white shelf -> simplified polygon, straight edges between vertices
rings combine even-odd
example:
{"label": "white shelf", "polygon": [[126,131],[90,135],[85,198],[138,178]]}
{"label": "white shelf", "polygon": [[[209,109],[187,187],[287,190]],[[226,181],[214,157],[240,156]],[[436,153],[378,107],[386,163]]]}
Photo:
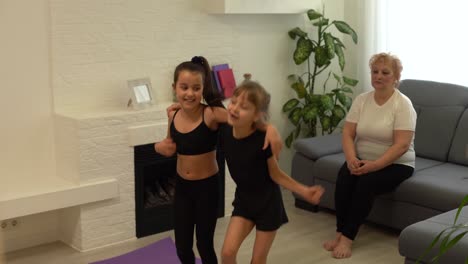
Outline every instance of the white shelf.
{"label": "white shelf", "polygon": [[11,182],[7,184],[2,184],[0,188],[0,220],[8,219],[74,206],[118,197],[118,185],[116,179],[109,179],[97,180],[92,182],[77,184],[71,182],[57,177],[43,177],[39,180],[35,180],[27,184]]}
{"label": "white shelf", "polygon": [[314,0],[204,0],[204,8],[208,13],[217,14],[297,14],[305,12],[306,10],[320,7],[322,1]]}

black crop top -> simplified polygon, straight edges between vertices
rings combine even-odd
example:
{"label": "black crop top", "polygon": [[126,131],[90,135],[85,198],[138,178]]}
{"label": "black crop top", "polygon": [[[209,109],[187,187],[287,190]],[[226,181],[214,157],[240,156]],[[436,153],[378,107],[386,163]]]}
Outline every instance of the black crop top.
{"label": "black crop top", "polygon": [[173,119],[170,126],[170,134],[172,139],[176,145],[176,150],[178,154],[187,155],[197,155],[207,153],[215,150],[218,137],[218,130],[212,130],[205,124],[204,117],[204,108],[203,110],[202,117],[202,121],[196,128],[191,131],[187,133],[181,133],[175,128],[174,121],[176,115],[178,110],[174,113]]}

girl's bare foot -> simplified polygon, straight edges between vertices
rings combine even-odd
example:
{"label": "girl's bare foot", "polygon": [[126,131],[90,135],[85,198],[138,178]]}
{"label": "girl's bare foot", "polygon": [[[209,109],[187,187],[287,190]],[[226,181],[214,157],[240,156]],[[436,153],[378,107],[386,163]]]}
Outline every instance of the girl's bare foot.
{"label": "girl's bare foot", "polygon": [[347,258],[351,257],[352,252],[351,249],[353,241],[348,238],[344,236],[341,236],[338,243],[333,250],[332,255],[334,258],[341,259]]}
{"label": "girl's bare foot", "polygon": [[338,244],[341,236],[341,233],[336,233],[336,235],[335,239],[326,241],[323,243],[323,247],[328,251],[333,251]]}

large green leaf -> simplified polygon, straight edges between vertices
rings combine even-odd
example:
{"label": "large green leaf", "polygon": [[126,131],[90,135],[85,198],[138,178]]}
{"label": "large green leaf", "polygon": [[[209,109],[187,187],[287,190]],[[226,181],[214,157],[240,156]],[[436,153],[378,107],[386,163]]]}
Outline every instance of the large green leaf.
{"label": "large green leaf", "polygon": [[347,87],[343,87],[341,90],[346,93],[353,93],[353,90],[351,88]]}
{"label": "large green leaf", "polygon": [[320,98],[320,103],[323,110],[324,111],[328,110],[332,110],[334,106],[333,99],[328,95],[322,95]]}
{"label": "large green leaf", "polygon": [[283,112],[288,112],[295,108],[299,103],[299,100],[295,98],[293,98],[289,100],[283,105],[282,111],[283,109]]}
{"label": "large green leaf", "polygon": [[296,126],[298,125],[301,119],[302,115],[302,108],[300,107],[296,107],[296,108],[292,110],[288,116],[289,120]]}
{"label": "large green leaf", "polygon": [[328,131],[330,129],[331,125],[331,118],[327,116],[322,116],[321,115],[320,120],[322,126],[322,130],[324,131]]}
{"label": "large green leaf", "polygon": [[300,134],[301,130],[301,124],[299,124],[296,128],[294,132],[294,138],[298,138]]}
{"label": "large green leaf", "polygon": [[343,72],[345,65],[345,58],[344,54],[343,49],[340,45],[336,45],[334,46],[335,50],[336,55],[337,54],[340,67],[340,68]]}
{"label": "large green leaf", "polygon": [[296,91],[298,98],[302,99],[303,98],[304,98],[307,92],[303,82],[301,81],[303,80],[299,80],[299,81],[292,84],[291,87],[293,89]]}
{"label": "large green leaf", "polygon": [[288,75],[287,79],[290,81],[294,82],[298,80],[299,77],[300,79],[300,76],[296,74],[292,74]]}
{"label": "large green leaf", "polygon": [[322,17],[322,14],[318,12],[313,9],[311,9],[307,11],[307,15],[310,21],[314,20],[318,18]]}
{"label": "large green leaf", "polygon": [[288,35],[289,35],[291,39],[295,39],[297,35],[299,37],[305,38],[307,37],[307,33],[303,31],[303,30],[298,27],[295,27],[295,28],[289,31],[288,30]]}
{"label": "large green leaf", "polygon": [[344,105],[349,112],[349,110],[352,104],[352,98],[351,98],[347,96],[346,99],[346,101]]}
{"label": "large green leaf", "polygon": [[303,110],[303,118],[304,122],[308,123],[309,122],[312,120],[316,119],[318,114],[318,109],[316,106],[312,105],[307,105]]}
{"label": "large green leaf", "polygon": [[353,87],[357,85],[358,81],[359,80],[357,80],[343,76],[343,79],[344,83],[345,83]]}
{"label": "large green leaf", "polygon": [[334,73],[333,72],[333,76],[335,80],[336,80],[338,84],[341,84],[341,77],[338,75]]}
{"label": "large green leaf", "polygon": [[344,107],[346,103],[346,97],[347,97],[344,93],[340,92],[338,93],[336,93],[336,95],[338,99],[339,103],[340,102]]}
{"label": "large green leaf", "polygon": [[350,35],[352,38],[354,43],[357,44],[358,40],[358,37],[356,33],[346,22],[342,21],[335,21],[333,22],[338,30],[343,33],[346,34]]}
{"label": "large green leaf", "polygon": [[321,97],[323,95],[311,94],[309,95],[310,97],[311,104],[316,106],[320,105],[321,101],[320,103]]}
{"label": "large green leaf", "polygon": [[334,58],[335,52],[335,47],[334,40],[331,34],[329,33],[325,33],[324,35],[325,45],[327,52],[328,57],[330,60]]}
{"label": "large green leaf", "polygon": [[343,118],[338,117],[334,115],[332,115],[331,120],[331,124],[332,130],[337,127]]}
{"label": "large green leaf", "polygon": [[340,46],[344,49],[346,48],[342,41],[338,38],[337,37],[333,37],[335,42],[335,45],[339,45]]}
{"label": "large green leaf", "polygon": [[313,44],[311,40],[303,37],[302,37],[298,39],[296,49],[294,52],[293,57],[296,64],[297,65],[299,65],[308,59],[313,49]]}
{"label": "large green leaf", "polygon": [[320,46],[316,48],[315,53],[315,62],[319,68],[329,63],[330,61],[328,57],[326,48],[324,46]]}
{"label": "large green leaf", "polygon": [[329,19],[327,19],[323,18],[325,19],[320,19],[320,20],[312,24],[315,26],[324,26],[328,25],[329,21]]}
{"label": "large green leaf", "polygon": [[341,106],[337,105],[335,105],[332,112],[333,112],[333,116],[335,116],[341,119],[345,118],[346,112]]}
{"label": "large green leaf", "polygon": [[285,141],[286,146],[289,148],[290,148],[294,139],[294,132],[295,131],[291,132],[288,136]]}

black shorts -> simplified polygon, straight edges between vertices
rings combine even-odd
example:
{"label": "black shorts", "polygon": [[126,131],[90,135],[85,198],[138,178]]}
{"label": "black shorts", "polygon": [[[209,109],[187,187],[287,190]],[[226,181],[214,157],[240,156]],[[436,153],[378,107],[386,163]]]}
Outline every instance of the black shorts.
{"label": "black shorts", "polygon": [[231,216],[237,216],[245,218],[251,221],[255,224],[257,230],[264,231],[275,231],[282,225],[288,222],[288,218],[283,203],[281,192],[279,189],[273,191],[269,197],[262,202],[258,203],[258,199],[246,193],[239,193],[236,189],[236,194],[233,203],[234,208]]}

